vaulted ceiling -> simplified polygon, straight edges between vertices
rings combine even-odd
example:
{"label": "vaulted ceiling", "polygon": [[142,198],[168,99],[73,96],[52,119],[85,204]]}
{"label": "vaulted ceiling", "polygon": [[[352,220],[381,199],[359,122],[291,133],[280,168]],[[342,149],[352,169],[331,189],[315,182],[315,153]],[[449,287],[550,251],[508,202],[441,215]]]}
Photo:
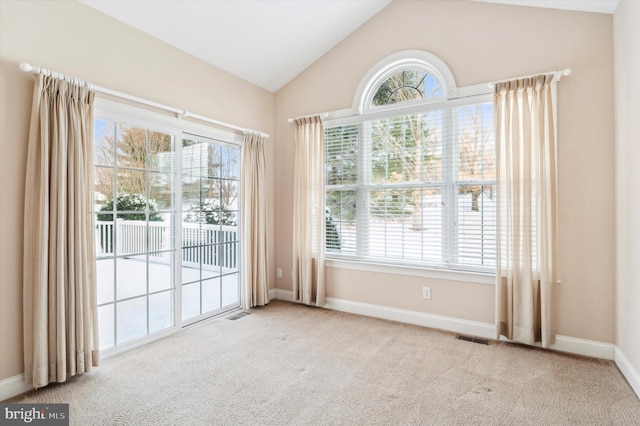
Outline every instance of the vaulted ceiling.
{"label": "vaulted ceiling", "polygon": [[[79,0],[87,5],[230,73],[273,92],[277,91],[314,62],[389,4],[391,0],[221,0],[212,1],[194,0],[166,0],[160,1],[138,0],[121,1],[103,0]],[[470,0],[526,6],[545,7],[613,14],[619,0]]]}

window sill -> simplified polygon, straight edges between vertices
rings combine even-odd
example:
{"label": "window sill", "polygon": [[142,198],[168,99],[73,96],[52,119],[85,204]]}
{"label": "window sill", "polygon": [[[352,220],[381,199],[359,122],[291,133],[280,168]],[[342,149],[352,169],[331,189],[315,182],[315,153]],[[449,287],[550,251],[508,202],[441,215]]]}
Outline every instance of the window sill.
{"label": "window sill", "polygon": [[453,271],[436,269],[424,268],[402,265],[392,265],[369,262],[326,258],[326,267],[341,269],[346,269],[370,272],[382,273],[429,278],[491,285],[495,285],[495,274],[488,273]]}

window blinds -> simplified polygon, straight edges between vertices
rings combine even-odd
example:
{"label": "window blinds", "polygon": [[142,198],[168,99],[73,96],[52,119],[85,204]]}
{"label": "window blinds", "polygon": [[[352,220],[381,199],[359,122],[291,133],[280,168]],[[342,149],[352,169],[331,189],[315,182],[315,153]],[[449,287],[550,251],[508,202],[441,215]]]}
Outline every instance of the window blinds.
{"label": "window blinds", "polygon": [[485,101],[438,109],[430,108],[422,112],[384,117],[326,128],[326,207],[327,254],[334,257],[400,264],[415,264],[459,270],[491,271],[495,265],[495,154],[491,102]]}

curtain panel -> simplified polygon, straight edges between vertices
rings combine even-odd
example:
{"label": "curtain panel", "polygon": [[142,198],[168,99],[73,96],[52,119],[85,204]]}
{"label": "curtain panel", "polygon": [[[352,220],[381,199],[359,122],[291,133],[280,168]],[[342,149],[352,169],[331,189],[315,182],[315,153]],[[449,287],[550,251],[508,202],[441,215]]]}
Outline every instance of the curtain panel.
{"label": "curtain panel", "polygon": [[262,306],[269,303],[267,262],[266,195],[266,171],[264,151],[264,137],[251,133],[246,133],[242,151],[242,182],[241,192],[242,224],[241,228],[242,238],[243,285],[242,298],[242,307],[246,309],[256,306]]}
{"label": "curtain panel", "polygon": [[294,300],[307,305],[323,306],[325,302],[325,209],[325,168],[324,131],[322,122],[319,116],[296,119],[295,140],[294,189],[293,206],[293,292]]}
{"label": "curtain panel", "polygon": [[557,281],[556,148],[555,99],[555,79],[553,75],[542,75],[534,77],[495,84],[494,97],[494,116],[496,144],[497,198],[497,242],[496,335],[527,344],[541,342],[543,347],[549,347],[555,341],[554,308],[554,287]]}
{"label": "curtain panel", "polygon": [[34,91],[28,150],[25,196],[23,283],[25,381],[38,388],[53,382],[63,382],[70,376],[87,372],[99,363],[99,352],[93,221],[93,110],[94,93],[87,88],[87,84],[74,79],[37,75]]}

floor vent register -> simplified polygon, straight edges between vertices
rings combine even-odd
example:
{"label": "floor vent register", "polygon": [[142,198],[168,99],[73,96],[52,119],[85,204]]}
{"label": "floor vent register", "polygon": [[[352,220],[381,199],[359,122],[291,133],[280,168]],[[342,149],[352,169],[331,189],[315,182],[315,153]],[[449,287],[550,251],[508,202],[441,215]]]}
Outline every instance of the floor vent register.
{"label": "floor vent register", "polygon": [[248,312],[244,312],[244,311],[233,315],[227,318],[228,320],[232,320],[234,321],[249,315],[252,313]]}
{"label": "floor vent register", "polygon": [[457,335],[455,339],[471,342],[489,346],[490,342],[488,339],[486,339],[468,336],[461,335]]}

